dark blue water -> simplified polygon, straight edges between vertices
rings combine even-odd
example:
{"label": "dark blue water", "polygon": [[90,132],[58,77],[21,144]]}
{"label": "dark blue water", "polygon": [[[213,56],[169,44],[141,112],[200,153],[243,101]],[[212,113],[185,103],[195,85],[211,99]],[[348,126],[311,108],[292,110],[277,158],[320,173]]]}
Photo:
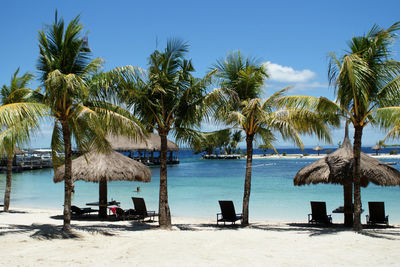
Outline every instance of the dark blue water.
{"label": "dark blue water", "polygon": [[[238,213],[241,211],[246,160],[202,160],[199,155],[195,155],[190,151],[179,151],[180,165],[168,166],[168,186],[170,206],[172,215],[180,216],[214,218],[219,211],[218,200],[225,199],[230,199],[234,201]],[[252,184],[250,206],[250,217],[254,219],[297,221],[306,221],[310,208],[309,202],[313,200],[326,201],[328,211],[332,210],[343,204],[343,194],[342,187],[338,185],[328,185],[322,184],[297,187],[293,185],[293,178],[299,169],[313,162],[316,159],[253,159]],[[53,175],[53,170],[39,170],[13,174],[12,198],[11,202],[12,206],[44,208],[54,208],[62,210],[63,200],[63,183],[54,184],[52,179]],[[117,181],[108,183],[108,198],[120,201],[123,208],[132,208],[131,196],[140,196],[145,198],[149,210],[158,210],[159,167],[151,167],[152,175],[152,181],[148,183]],[[390,221],[400,223],[400,187],[383,187],[370,185],[362,190],[362,197],[363,207],[367,207],[367,201],[385,201],[386,212],[390,215]],[[79,181],[75,183],[75,193],[73,197],[73,204],[80,206],[98,199],[98,184]],[[5,176],[3,173],[0,177],[0,190],[4,193]],[[396,168],[400,168],[400,159],[382,159],[382,161],[397,162]],[[286,149],[278,152],[301,154],[298,150]],[[333,220],[339,222],[343,220],[343,215],[333,214]],[[133,192],[138,185],[142,190],[138,193]],[[256,154],[265,154],[260,150],[256,150]],[[363,215],[363,223],[365,218],[366,211]]]}

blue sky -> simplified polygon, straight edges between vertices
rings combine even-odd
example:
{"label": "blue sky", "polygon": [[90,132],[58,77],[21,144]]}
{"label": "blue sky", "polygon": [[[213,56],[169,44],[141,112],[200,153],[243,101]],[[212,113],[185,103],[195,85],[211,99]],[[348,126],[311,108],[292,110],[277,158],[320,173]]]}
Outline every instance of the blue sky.
{"label": "blue sky", "polygon": [[[267,64],[271,78],[266,82],[265,95],[269,95],[277,90],[290,85],[295,86],[290,94],[301,94],[333,98],[334,89],[328,87],[327,74],[327,54],[331,52],[342,53],[346,48],[346,43],[352,36],[365,34],[375,23],[387,28],[399,19],[400,2],[395,1],[311,1],[129,1],[79,1],[6,1],[2,3],[2,16],[0,16],[0,85],[8,83],[13,72],[20,66],[22,72],[28,71],[36,73],[35,68],[38,56],[38,32],[45,25],[53,22],[55,9],[68,22],[79,14],[89,38],[89,43],[95,57],[102,57],[105,61],[105,71],[118,66],[132,65],[146,68],[147,56],[157,48],[163,49],[168,38],[181,38],[191,45],[188,57],[192,58],[198,76],[204,75],[211,65],[219,58],[223,57],[230,51],[239,50],[246,55],[256,57]],[[31,147],[49,147],[49,138],[52,126],[45,122],[41,131],[32,142]],[[363,142],[364,146],[374,145],[376,141],[383,138],[384,132],[370,128],[365,131]],[[304,137],[303,141],[306,146],[318,145],[330,146],[312,137]],[[343,138],[343,129],[333,130],[334,146]],[[399,60],[400,45],[398,40],[393,49],[396,53],[394,58]],[[294,146],[289,143],[278,142],[276,146]],[[33,82],[32,87],[39,86],[38,82]]]}

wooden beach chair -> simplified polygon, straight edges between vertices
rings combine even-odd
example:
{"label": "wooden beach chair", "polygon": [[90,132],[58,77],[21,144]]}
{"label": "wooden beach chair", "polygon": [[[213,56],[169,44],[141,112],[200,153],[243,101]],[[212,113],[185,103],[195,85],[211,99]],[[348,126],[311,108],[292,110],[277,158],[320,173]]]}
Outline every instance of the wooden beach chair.
{"label": "wooden beach chair", "polygon": [[72,215],[81,216],[87,214],[94,213],[92,212],[97,212],[100,211],[95,209],[89,208],[80,208],[76,206],[72,205],[71,208],[71,213]]}
{"label": "wooden beach chair", "polygon": [[138,220],[143,220],[144,222],[144,219],[149,217],[151,221],[154,221],[156,216],[159,214],[154,211],[147,211],[146,205],[144,200],[143,198],[133,197],[132,198],[134,206],[134,214]]}
{"label": "wooden beach chair", "polygon": [[384,202],[368,202],[369,210],[369,215],[366,215],[367,224],[369,225],[376,224],[384,224],[389,225],[389,215],[385,216],[385,213]]}
{"label": "wooden beach chair", "polygon": [[331,215],[327,215],[326,206],[326,202],[324,202],[310,201],[311,207],[311,214],[308,214],[308,223],[314,224],[321,223],[326,224],[330,224],[332,223],[332,219]]}
{"label": "wooden beach chair", "polygon": [[242,220],[242,214],[236,214],[233,202],[231,201],[224,200],[220,200],[219,203],[221,209],[221,213],[217,213],[217,224],[218,226],[219,222],[224,222],[224,226],[226,223],[226,222],[230,222],[234,225],[236,221],[241,220]]}

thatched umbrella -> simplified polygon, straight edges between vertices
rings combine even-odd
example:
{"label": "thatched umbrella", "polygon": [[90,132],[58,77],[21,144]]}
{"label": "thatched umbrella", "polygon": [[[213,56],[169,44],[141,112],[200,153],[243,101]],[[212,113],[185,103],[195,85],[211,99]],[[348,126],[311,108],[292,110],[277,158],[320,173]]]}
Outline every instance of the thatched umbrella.
{"label": "thatched umbrella", "polygon": [[[347,127],[342,147],[322,158],[299,170],[294,179],[294,185],[299,185],[323,183],[343,184],[344,194],[345,225],[351,226],[353,218],[352,197],[353,165],[353,150],[348,135]],[[361,181],[360,179],[361,186],[366,187],[371,182],[377,185],[388,186],[393,186],[400,185],[400,172],[396,169],[386,164],[363,153],[361,153]]]}
{"label": "thatched umbrella", "polygon": [[382,146],[378,144],[374,146],[370,149],[375,150],[376,154],[377,156],[378,154],[378,150],[381,150],[382,148]]}
{"label": "thatched umbrella", "polygon": [[[72,161],[72,181],[83,180],[89,182],[99,182],[99,202],[100,206],[99,217],[106,217],[107,215],[106,205],[107,201],[107,181],[123,180],[134,181],[149,182],[151,178],[151,173],[149,168],[143,164],[136,161],[117,152],[113,151],[107,154],[92,152],[87,153],[77,158]],[[57,168],[54,175],[54,182],[60,182],[64,180],[65,167],[64,165]]]}
{"label": "thatched umbrella", "polygon": [[324,150],[325,149],[320,146],[317,146],[313,148],[313,150],[318,152],[318,157],[320,155],[320,151]]}

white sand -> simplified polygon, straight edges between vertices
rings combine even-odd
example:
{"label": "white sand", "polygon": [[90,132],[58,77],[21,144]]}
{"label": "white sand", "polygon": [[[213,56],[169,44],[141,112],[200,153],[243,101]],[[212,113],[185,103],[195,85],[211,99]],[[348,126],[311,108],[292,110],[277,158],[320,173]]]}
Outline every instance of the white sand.
{"label": "white sand", "polygon": [[376,266],[399,265],[400,257],[398,250],[400,246],[400,226],[383,229],[369,229],[360,234],[341,228],[328,228],[310,227],[304,224],[289,224],[274,222],[254,222],[251,227],[246,228],[216,227],[214,220],[173,217],[173,230],[159,230],[156,223],[138,223],[127,221],[104,222],[94,221],[73,221],[73,226],[76,237],[62,238],[61,232],[62,220],[57,216],[62,212],[55,210],[15,209],[12,213],[0,213],[0,266],[253,266]]}

